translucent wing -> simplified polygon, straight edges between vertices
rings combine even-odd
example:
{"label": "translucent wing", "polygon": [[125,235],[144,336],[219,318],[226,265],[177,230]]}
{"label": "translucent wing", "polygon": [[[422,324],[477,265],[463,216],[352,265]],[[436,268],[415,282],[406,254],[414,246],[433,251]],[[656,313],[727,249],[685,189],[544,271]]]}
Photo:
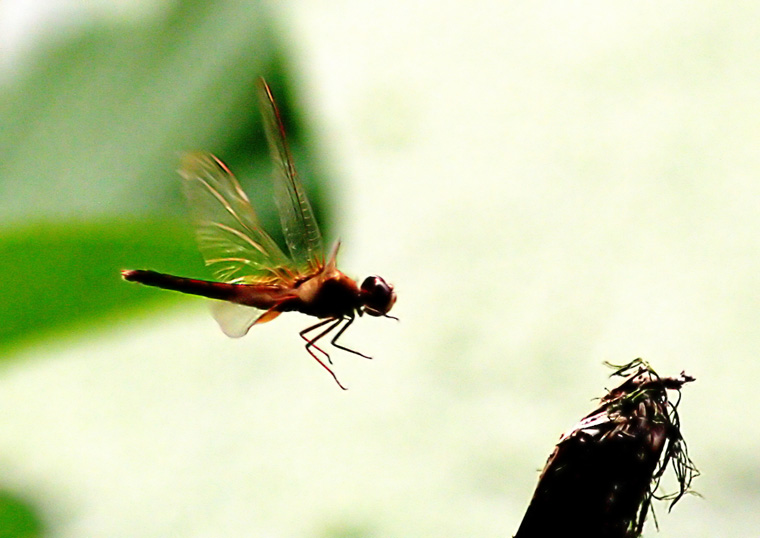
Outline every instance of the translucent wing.
{"label": "translucent wing", "polygon": [[183,178],[183,189],[188,200],[195,226],[198,244],[205,261],[219,280],[232,283],[255,283],[290,282],[293,277],[292,263],[272,239],[260,226],[253,208],[238,182],[224,164],[214,156],[206,153],[192,153],[183,158],[180,174]]}
{"label": "translucent wing", "polygon": [[213,316],[226,336],[233,338],[239,338],[245,335],[256,322],[263,312],[256,308],[225,301],[213,301],[211,305],[211,311]]}
{"label": "translucent wing", "polygon": [[318,271],[324,265],[324,255],[320,231],[304,189],[297,175],[290,152],[288,148],[281,119],[270,90],[264,79],[259,79],[259,93],[260,107],[271,155],[275,164],[274,180],[275,196],[286,243],[295,266],[302,273],[312,273]]}

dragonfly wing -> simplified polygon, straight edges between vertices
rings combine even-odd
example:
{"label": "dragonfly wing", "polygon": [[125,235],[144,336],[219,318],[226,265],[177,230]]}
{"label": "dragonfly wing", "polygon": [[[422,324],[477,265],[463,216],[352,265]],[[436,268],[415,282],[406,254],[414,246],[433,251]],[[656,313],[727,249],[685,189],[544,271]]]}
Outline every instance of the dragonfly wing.
{"label": "dragonfly wing", "polygon": [[225,301],[214,301],[211,305],[212,314],[226,336],[233,338],[239,338],[247,334],[250,328],[255,324],[257,319],[262,315],[263,311],[256,308]]}
{"label": "dragonfly wing", "polygon": [[292,259],[301,273],[312,273],[318,271],[324,265],[324,255],[320,230],[305,192],[296,172],[292,157],[286,141],[284,129],[280,115],[268,86],[264,80],[259,79],[259,98],[266,136],[275,166],[274,177],[275,196],[285,239]]}
{"label": "dragonfly wing", "polygon": [[224,282],[237,283],[271,282],[287,280],[292,277],[292,271],[287,270],[293,264],[267,233],[260,226],[254,210],[235,177],[220,160],[208,153],[192,153],[183,158],[180,174],[183,178],[183,189],[191,209],[200,251],[216,277]]}
{"label": "dragonfly wing", "polygon": [[233,338],[239,338],[246,335],[252,326],[259,323],[264,323],[272,320],[281,314],[281,312],[272,310],[268,311],[263,311],[257,308],[225,301],[214,301],[211,305],[212,314],[226,336]]}

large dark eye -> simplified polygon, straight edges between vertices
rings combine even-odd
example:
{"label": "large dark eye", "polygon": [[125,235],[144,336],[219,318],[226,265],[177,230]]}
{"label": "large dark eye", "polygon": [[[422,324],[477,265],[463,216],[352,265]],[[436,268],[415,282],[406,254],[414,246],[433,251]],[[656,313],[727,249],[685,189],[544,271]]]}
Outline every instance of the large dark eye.
{"label": "large dark eye", "polygon": [[392,286],[388,284],[380,276],[369,276],[361,283],[361,290],[362,302],[365,307],[365,312],[374,316],[381,316],[389,312],[396,300],[396,296]]}

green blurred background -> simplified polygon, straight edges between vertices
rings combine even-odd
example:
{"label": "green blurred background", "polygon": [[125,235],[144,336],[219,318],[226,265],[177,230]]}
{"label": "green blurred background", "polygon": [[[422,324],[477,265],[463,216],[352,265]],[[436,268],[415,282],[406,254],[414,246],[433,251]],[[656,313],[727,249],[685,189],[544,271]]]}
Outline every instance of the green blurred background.
{"label": "green blurred background", "polygon": [[[127,4],[13,0],[0,3],[0,358],[0,536],[324,536],[508,536],[515,531],[551,447],[609,385],[602,361],[622,363],[642,355],[664,376],[685,370],[698,381],[685,389],[681,412],[684,435],[702,475],[694,485],[704,498],[687,497],[669,514],[659,505],[660,536],[756,536],[760,521],[760,431],[751,412],[758,407],[758,254],[760,37],[755,30],[760,8],[723,2],[657,3],[385,2],[138,2]],[[377,358],[370,362],[335,353],[335,370],[350,391],[343,393],[303,350],[297,333],[309,320],[286,315],[237,341],[224,338],[201,300],[122,283],[120,268],[147,268],[195,277],[207,276],[187,222],[175,170],[182,152],[201,149],[216,153],[237,173],[270,230],[277,229],[267,177],[270,167],[256,109],[255,79],[263,74],[274,88],[297,163],[328,241],[343,239],[340,267],[350,275],[380,274],[397,286],[399,322],[362,318],[345,337],[347,343]]]}

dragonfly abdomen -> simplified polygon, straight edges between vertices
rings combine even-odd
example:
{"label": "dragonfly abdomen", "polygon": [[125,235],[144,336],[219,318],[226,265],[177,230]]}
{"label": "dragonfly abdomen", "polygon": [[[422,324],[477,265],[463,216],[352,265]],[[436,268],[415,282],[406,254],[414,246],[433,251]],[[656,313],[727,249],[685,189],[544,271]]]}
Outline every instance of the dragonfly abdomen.
{"label": "dragonfly abdomen", "polygon": [[239,286],[234,284],[223,283],[199,280],[175,276],[147,270],[123,270],[122,277],[128,281],[137,282],[142,284],[205,297],[220,300],[235,301],[239,294]]}
{"label": "dragonfly abdomen", "polygon": [[291,293],[286,292],[279,286],[261,285],[235,284],[192,279],[165,274],[148,270],[122,270],[122,276],[125,280],[161,288],[213,299],[228,301],[265,310],[274,308],[279,311],[299,310],[297,303],[297,297]]}

